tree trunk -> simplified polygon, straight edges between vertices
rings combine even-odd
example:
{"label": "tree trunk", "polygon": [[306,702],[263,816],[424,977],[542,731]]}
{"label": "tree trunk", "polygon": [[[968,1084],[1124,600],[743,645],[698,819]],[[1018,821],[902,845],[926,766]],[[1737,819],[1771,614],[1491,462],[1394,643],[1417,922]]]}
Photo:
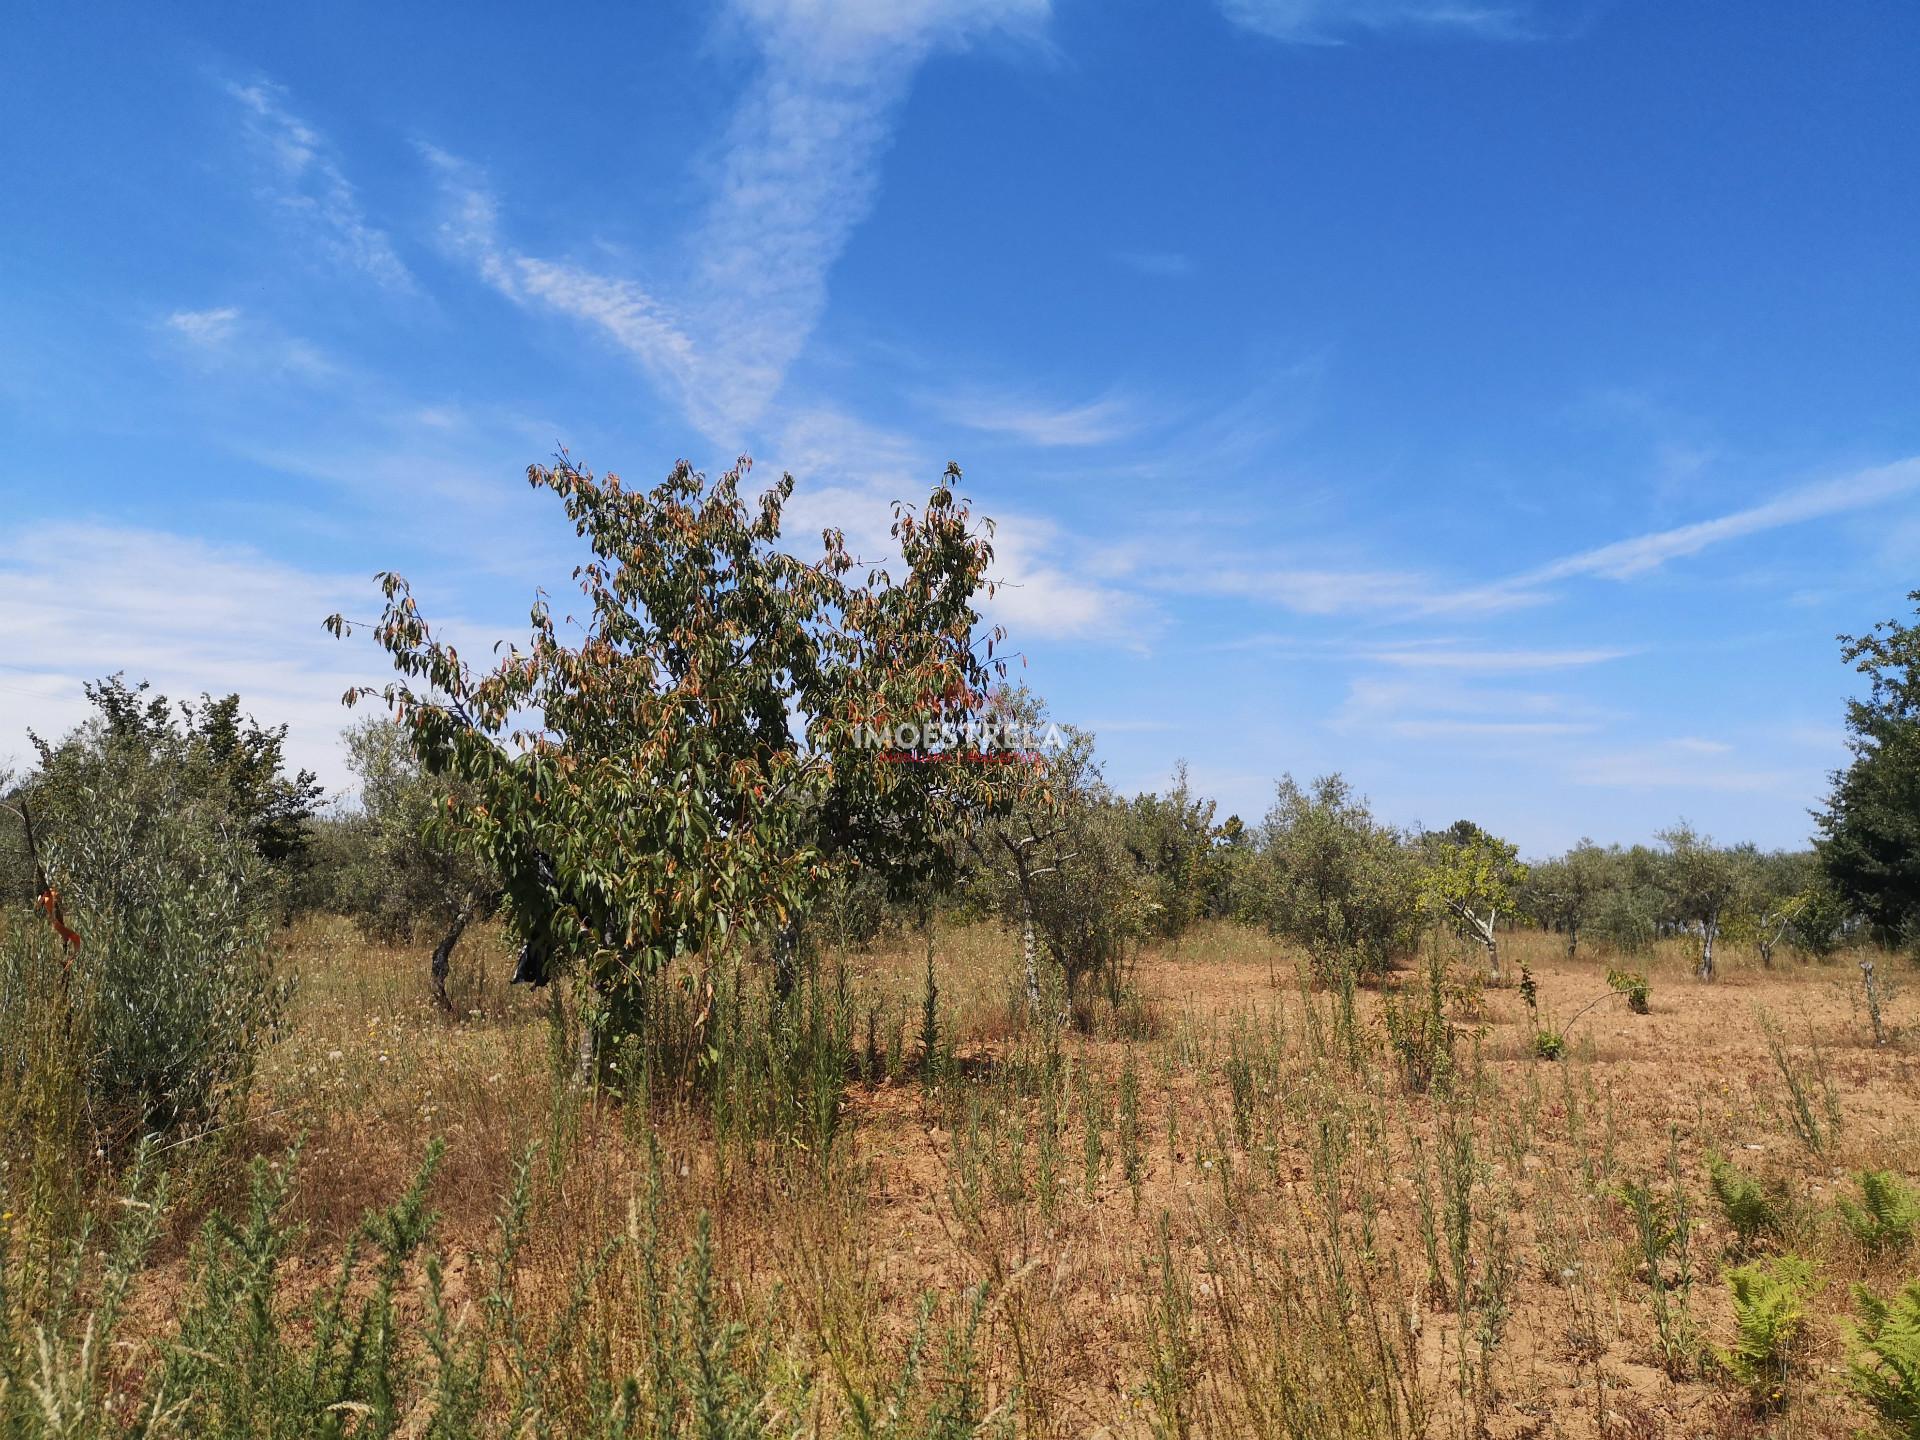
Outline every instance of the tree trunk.
{"label": "tree trunk", "polygon": [[1501,979],[1501,969],[1496,935],[1490,923],[1484,931],[1483,940],[1488,955],[1491,981],[1497,985]]}
{"label": "tree trunk", "polygon": [[579,986],[580,999],[578,1008],[575,1062],[577,1083],[584,1089],[592,1086],[596,1078],[596,1050],[593,1031],[596,1007],[593,986],[583,978]]}
{"label": "tree trunk", "polygon": [[797,981],[797,958],[799,942],[799,928],[797,919],[790,919],[776,932],[774,943],[775,986],[777,999],[783,1003],[791,997]]}
{"label": "tree trunk", "polygon": [[1035,930],[1030,896],[1022,894],[1022,951],[1024,979],[1029,1016],[1037,1015],[1041,1003]]}
{"label": "tree trunk", "polygon": [[430,981],[432,996],[439,1008],[451,1015],[454,1008],[448,995],[447,984],[450,971],[450,957],[472,917],[477,902],[469,898],[455,915],[447,932],[437,945],[432,955],[430,969]]}
{"label": "tree trunk", "polygon": [[1567,929],[1568,936],[1567,951],[1567,957],[1570,961],[1577,958],[1578,923],[1570,920]]}
{"label": "tree trunk", "polygon": [[1713,947],[1717,925],[1717,913],[1703,923],[1701,960],[1698,975],[1703,982],[1712,982],[1715,973]]}

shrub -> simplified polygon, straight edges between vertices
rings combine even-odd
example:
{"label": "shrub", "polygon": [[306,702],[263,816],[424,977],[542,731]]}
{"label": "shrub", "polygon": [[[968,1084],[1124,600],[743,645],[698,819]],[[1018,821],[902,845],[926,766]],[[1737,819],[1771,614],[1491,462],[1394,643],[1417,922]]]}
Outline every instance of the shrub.
{"label": "shrub", "polygon": [[103,730],[83,731],[47,756],[37,784],[49,833],[41,855],[81,945],[54,985],[24,983],[28,953],[18,945],[7,946],[9,981],[0,985],[0,1034],[32,1034],[50,1014],[69,1037],[92,1146],[118,1148],[140,1133],[201,1129],[219,1122],[250,1081],[256,1053],[279,1017],[286,991],[274,978],[268,943],[280,905],[277,889],[254,832],[207,784],[193,755],[162,744],[122,742]]}
{"label": "shrub", "polygon": [[1646,1015],[1650,1010],[1650,983],[1643,973],[1617,970],[1609,968],[1606,976],[1609,987],[1625,997],[1628,1007],[1634,1013]]}
{"label": "shrub", "polygon": [[1281,780],[1262,835],[1260,909],[1270,930],[1306,950],[1321,981],[1333,979],[1349,963],[1360,978],[1375,978],[1416,945],[1421,927],[1419,874],[1397,832],[1375,821],[1368,806],[1339,775],[1321,777],[1306,791],[1290,777]]}
{"label": "shrub", "polygon": [[1757,1405],[1770,1408],[1784,1401],[1791,1359],[1804,1327],[1804,1301],[1814,1278],[1811,1263],[1789,1256],[1749,1262],[1726,1272],[1735,1314],[1734,1346],[1718,1355],[1722,1364],[1747,1390]]}
{"label": "shrub", "polygon": [[[396,1294],[428,1240],[435,1218],[425,1205],[426,1187],[442,1153],[436,1142],[407,1192],[387,1210],[370,1215],[348,1246],[337,1277],[315,1308],[311,1332],[291,1322],[282,1294],[284,1263],[298,1234],[285,1215],[297,1157],[272,1168],[261,1158],[251,1165],[247,1210],[236,1220],[215,1216],[204,1227],[191,1259],[191,1283],[177,1334],[166,1347],[156,1393],[170,1399],[182,1433],[201,1436],[392,1435],[402,1418],[414,1376],[401,1347],[406,1331],[396,1312]],[[454,1354],[430,1312],[429,1347],[442,1352],[442,1382]],[[429,1257],[426,1270],[429,1312],[441,1311],[438,1268]],[[470,1409],[471,1387],[463,1384],[459,1398],[442,1409]],[[370,1268],[361,1262],[368,1241],[376,1255]]]}
{"label": "shrub", "polygon": [[1913,1281],[1890,1301],[1883,1301],[1861,1287],[1855,1287],[1855,1299],[1864,1319],[1852,1329],[1848,1373],[1849,1386],[1873,1412],[1882,1435],[1920,1440],[1920,1281]]}
{"label": "shrub", "polygon": [[[1643,1265],[1665,1370],[1674,1379],[1690,1370],[1698,1351],[1689,1307],[1694,1274],[1691,1255],[1694,1220],[1679,1165],[1677,1133],[1670,1131],[1667,1164],[1668,1184],[1664,1195],[1657,1193],[1649,1182],[1627,1180],[1617,1192],[1632,1221],[1636,1248]],[[1669,1263],[1674,1267],[1670,1280],[1666,1269]]]}
{"label": "shrub", "polygon": [[1853,1176],[1861,1192],[1859,1205],[1844,1196],[1837,1202],[1841,1218],[1858,1241],[1870,1252],[1903,1250],[1911,1244],[1920,1225],[1920,1196],[1898,1176],[1889,1171],[1860,1170]]}
{"label": "shrub", "polygon": [[1535,1030],[1532,1042],[1532,1052],[1538,1058],[1548,1060],[1559,1060],[1565,1051],[1565,1037],[1561,1032],[1548,1026]]}
{"label": "shrub", "polygon": [[367,937],[391,944],[412,941],[423,929],[438,938],[462,915],[471,915],[501,884],[491,865],[473,854],[461,821],[476,802],[472,787],[424,768],[410,750],[406,729],[382,714],[364,717],[342,733],[349,767],[360,783],[361,813],[344,823],[349,842],[337,902]]}

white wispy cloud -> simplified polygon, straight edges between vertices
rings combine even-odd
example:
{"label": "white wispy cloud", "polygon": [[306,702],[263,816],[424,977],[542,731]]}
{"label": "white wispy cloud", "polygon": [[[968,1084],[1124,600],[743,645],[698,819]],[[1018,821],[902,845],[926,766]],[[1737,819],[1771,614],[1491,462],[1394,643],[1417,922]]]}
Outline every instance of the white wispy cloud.
{"label": "white wispy cloud", "polygon": [[1385,727],[1393,734],[1406,739],[1488,739],[1560,736],[1588,734],[1599,728],[1592,723],[1571,721],[1517,721],[1437,719],[1406,717],[1391,722]]}
{"label": "white wispy cloud", "polygon": [[1708,520],[1645,534],[1573,554],[1525,573],[1508,583],[1523,588],[1586,575],[1625,581],[1732,540],[1882,504],[1920,491],[1920,456],[1827,479],[1781,495],[1763,503]]}
{"label": "white wispy cloud", "polygon": [[364,273],[383,286],[400,292],[414,289],[413,275],[399,258],[387,233],[368,222],[354,186],[348,181],[323,135],[292,110],[286,89],[262,80],[247,84],[229,84],[227,91],[242,108],[248,135],[265,160],[270,179],[263,192],[332,264]]}
{"label": "white wispy cloud", "polygon": [[168,315],[166,323],[171,330],[194,344],[207,347],[218,347],[232,338],[238,328],[241,312],[237,307],[221,307],[201,310],[177,310]]}
{"label": "white wispy cloud", "polygon": [[319,347],[233,306],[194,310],[177,310],[166,316],[159,328],[178,353],[200,372],[242,373],[251,380],[288,379],[311,382],[333,379],[341,368]]}
{"label": "white wispy cloud", "polygon": [[1567,697],[1551,693],[1491,688],[1469,684],[1450,676],[1422,677],[1419,681],[1364,676],[1350,681],[1347,696],[1334,718],[1335,728],[1383,734],[1406,739],[1470,739],[1566,736],[1588,734],[1600,729],[1600,716]]}
{"label": "white wispy cloud", "polygon": [[[773,468],[792,471],[800,480],[785,517],[790,544],[828,527],[844,531],[850,552],[866,561],[885,561],[891,555],[892,502],[922,498],[942,465],[910,438],[821,405],[793,413],[764,456]],[[1006,627],[1015,648],[1030,639],[1080,638],[1140,648],[1157,632],[1158,619],[1137,595],[1090,575],[1078,561],[1085,547],[1054,522],[964,485],[980,514],[993,518],[995,596],[982,602],[983,614]]]}
{"label": "white wispy cloud", "polygon": [[[381,597],[371,575],[309,568],[270,556],[253,547],[196,534],[87,522],[35,524],[0,534],[0,768],[27,753],[26,730],[54,739],[89,715],[81,684],[118,672],[178,701],[237,692],[245,709],[263,724],[288,725],[288,763],[313,769],[330,791],[343,792],[352,784],[337,736],[366,706],[350,711],[340,701],[349,688],[382,686],[395,676],[388,658],[366,632],[335,640],[322,624],[334,612],[365,622],[377,617]],[[438,633],[481,666],[490,664],[495,640],[525,636],[524,603],[531,591],[512,590],[501,614],[485,621],[431,598],[445,589],[436,583],[421,590]]]}
{"label": "white wispy cloud", "polygon": [[0,734],[0,755],[24,751],[26,728],[52,739],[86,716],[81,683],[120,671],[178,700],[234,691],[262,723],[289,723],[289,759],[317,770],[331,787],[346,783],[335,737],[348,718],[339,697],[351,685],[381,678],[377,655],[330,639],[320,624],[333,611],[364,609],[373,590],[367,577],[316,574],[268,558],[244,546],[217,544],[192,536],[94,524],[48,524],[0,535],[0,685],[6,688],[7,733]]}
{"label": "white wispy cloud", "polygon": [[1460,649],[1440,646],[1374,650],[1363,657],[1373,662],[1399,668],[1482,674],[1530,672],[1585,667],[1623,658],[1636,652],[1623,648],[1517,649]]}
{"label": "white wispy cloud", "polygon": [[1681,736],[1574,756],[1569,777],[1579,785],[1626,790],[1671,790],[1726,793],[1768,793],[1799,798],[1806,794],[1808,777],[1803,768],[1774,768],[1743,763],[1734,747],[1724,743]]}
{"label": "white wispy cloud", "polygon": [[1510,3],[1475,3],[1471,0],[1221,0],[1221,11],[1233,22],[1272,39],[1292,43],[1334,43],[1356,32],[1430,31],[1500,39],[1524,38],[1532,32],[1536,6],[1520,0]]}
{"label": "white wispy cloud", "polygon": [[1324,616],[1413,611],[1425,604],[1435,591],[1431,580],[1415,571],[1303,566],[1281,563],[1264,566],[1253,564],[1218,565],[1195,573],[1174,572],[1171,584],[1200,593],[1237,597],[1276,605],[1299,614]]}
{"label": "white wispy cloud", "polygon": [[736,0],[729,17],[759,53],[760,71],[726,126],[701,219],[663,264],[671,283],[613,274],[566,259],[532,256],[503,237],[499,205],[479,172],[435,151],[451,212],[444,232],[494,286],[521,304],[540,304],[594,326],[635,357],[697,427],[724,446],[740,446],[763,417],[826,307],[828,273],[873,203],[896,109],[921,62],[937,48],[960,45],[989,32],[1034,29],[1048,14],[1045,0]]}
{"label": "white wispy cloud", "polygon": [[1210,557],[1207,564],[1161,568],[1160,582],[1189,592],[1237,596],[1309,615],[1392,615],[1410,619],[1435,616],[1486,615],[1547,603],[1566,583],[1586,579],[1629,583],[1669,564],[1753,536],[1884,506],[1920,493],[1920,456],[1842,474],[1786,492],[1762,503],[1707,520],[1650,532],[1579,551],[1485,584],[1459,584],[1422,569],[1301,565],[1285,557],[1262,560],[1242,554]]}
{"label": "white wispy cloud", "polygon": [[952,421],[973,430],[1007,437],[1042,448],[1095,446],[1105,444],[1134,433],[1139,425],[1132,404],[1116,395],[1067,407],[1040,405],[1010,394],[963,391],[931,399],[932,407]]}

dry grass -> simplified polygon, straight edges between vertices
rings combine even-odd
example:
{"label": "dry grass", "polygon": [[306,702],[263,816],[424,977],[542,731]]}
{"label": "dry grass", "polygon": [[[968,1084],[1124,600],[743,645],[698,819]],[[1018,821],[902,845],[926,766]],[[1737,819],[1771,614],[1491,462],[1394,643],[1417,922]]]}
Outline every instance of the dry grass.
{"label": "dry grass", "polygon": [[[1009,941],[988,926],[940,933],[934,947],[950,1061],[917,1063],[925,952],[920,936],[842,958],[856,1051],[874,1044],[873,1073],[849,1085],[830,1148],[795,1133],[716,1139],[713,1106],[697,1089],[660,1084],[646,1103],[583,1099],[554,1073],[545,997],[504,989],[507,958],[499,937],[478,936],[456,965],[455,1021],[426,1002],[424,953],[366,948],[344,926],[314,923],[295,932],[285,957],[301,981],[289,1026],[262,1066],[249,1123],[206,1177],[196,1206],[228,1199],[238,1153],[274,1154],[305,1136],[291,1214],[302,1226],[293,1276],[317,1287],[362,1212],[398,1194],[433,1136],[448,1145],[433,1191],[452,1307],[475,1307],[488,1291],[514,1166],[534,1147],[528,1232],[511,1284],[527,1333],[559,1339],[530,1353],[560,1428],[588,1411],[596,1353],[616,1370],[643,1365],[651,1262],[671,1272],[709,1214],[719,1308],[747,1327],[739,1348],[766,1431],[840,1432],[860,1402],[880,1411],[918,1334],[934,1398],[974,1374],[993,1420],[1023,1434],[1473,1435],[1852,1434],[1863,1420],[1838,1381],[1850,1281],[1888,1292],[1920,1270],[1920,1255],[1866,1254],[1832,1212],[1857,1167],[1920,1174],[1920,1053],[1909,1034],[1875,1048],[1850,964],[1772,969],[1734,952],[1716,985],[1700,986],[1680,946],[1632,962],[1653,980],[1650,1015],[1607,995],[1604,955],[1565,960],[1551,936],[1509,937],[1504,958],[1536,977],[1539,1020],[1516,989],[1454,984],[1442,998],[1455,1032],[1454,1067],[1424,1092],[1409,1089],[1383,1038],[1385,992],[1313,993],[1263,935],[1220,924],[1138,960],[1135,1010],[1068,1035],[1021,1025]],[[1707,1356],[1728,1338],[1732,1232],[1707,1195],[1705,1155],[1716,1149],[1779,1190],[1786,1218],[1776,1245],[1817,1265],[1811,1323],[1783,1411],[1763,1416]],[[1656,1323],[1655,1288],[1620,1189],[1632,1181],[1692,1214],[1688,1255],[1663,1262],[1667,1338]],[[164,1328],[186,1264],[177,1234],[138,1290],[134,1332]],[[1798,1136],[1790,1074],[1823,1137],[1817,1149]],[[604,1243],[645,1221],[660,1239],[606,1256]],[[1566,1029],[1561,1060],[1535,1058],[1539,1026]],[[1422,975],[1406,971],[1392,985],[1416,999]]]}

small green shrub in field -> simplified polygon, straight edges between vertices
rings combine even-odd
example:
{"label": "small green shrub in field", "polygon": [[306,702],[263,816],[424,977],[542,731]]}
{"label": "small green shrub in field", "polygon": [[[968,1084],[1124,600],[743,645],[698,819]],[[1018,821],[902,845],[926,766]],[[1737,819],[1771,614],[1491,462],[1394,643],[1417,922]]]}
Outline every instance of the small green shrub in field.
{"label": "small green shrub in field", "polygon": [[1549,1026],[1545,1026],[1535,1031],[1532,1042],[1533,1054],[1538,1058],[1546,1060],[1558,1060],[1564,1054],[1566,1042],[1563,1033]]}
{"label": "small green shrub in field", "polygon": [[1805,1299],[1814,1279],[1811,1263],[1792,1256],[1782,1256],[1747,1263],[1729,1270],[1726,1276],[1732,1295],[1735,1318],[1735,1339],[1731,1348],[1718,1354],[1723,1367],[1746,1388],[1756,1404],[1767,1409],[1784,1401],[1792,1357],[1805,1326]]}
{"label": "small green shrub in field", "polygon": [[1609,969],[1606,976],[1609,987],[1624,997],[1630,1010],[1637,1014],[1647,1014],[1650,1010],[1650,983],[1643,973]]}
{"label": "small green shrub in field", "polygon": [[1882,1170],[1855,1171],[1854,1180],[1862,1193],[1859,1204],[1844,1196],[1838,1202],[1838,1210],[1846,1226],[1866,1250],[1875,1253],[1904,1250],[1911,1245],[1920,1226],[1920,1195],[1896,1174]]}
{"label": "small green shrub in field", "polygon": [[1850,1335],[1848,1385],[1875,1415],[1879,1434],[1904,1440],[1920,1440],[1920,1281],[1911,1282],[1889,1302],[1880,1299],[1862,1287],[1855,1287],[1855,1299],[1863,1318]]}
{"label": "small green shrub in field", "polygon": [[1762,1236],[1779,1234],[1783,1223],[1779,1193],[1742,1171],[1719,1152],[1710,1152],[1706,1158],[1710,1190],[1736,1236],[1736,1248],[1743,1253],[1751,1251]]}

